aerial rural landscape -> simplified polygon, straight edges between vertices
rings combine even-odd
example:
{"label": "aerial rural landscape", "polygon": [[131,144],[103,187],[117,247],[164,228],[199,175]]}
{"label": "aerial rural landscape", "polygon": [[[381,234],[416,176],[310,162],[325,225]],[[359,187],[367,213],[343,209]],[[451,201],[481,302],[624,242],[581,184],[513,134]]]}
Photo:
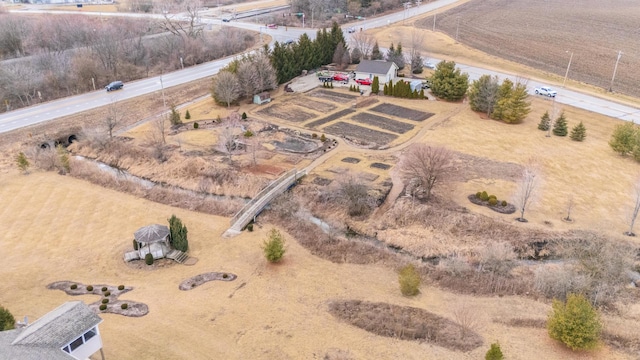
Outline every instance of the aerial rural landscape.
{"label": "aerial rural landscape", "polygon": [[0,7],[0,255],[0,359],[638,359],[640,355],[640,246],[637,220],[640,210],[639,48],[636,43],[640,4],[624,0],[574,2],[475,0],[400,1],[240,0],[162,2],[131,0],[120,2],[37,3],[4,1]]}

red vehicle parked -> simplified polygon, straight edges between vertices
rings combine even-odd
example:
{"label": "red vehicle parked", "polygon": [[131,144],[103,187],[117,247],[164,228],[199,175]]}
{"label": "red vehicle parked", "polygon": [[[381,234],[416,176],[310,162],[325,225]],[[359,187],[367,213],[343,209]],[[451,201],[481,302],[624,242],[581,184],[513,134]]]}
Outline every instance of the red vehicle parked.
{"label": "red vehicle parked", "polygon": [[372,83],[371,79],[367,78],[365,79],[356,79],[355,82],[360,85],[371,85]]}
{"label": "red vehicle parked", "polygon": [[278,27],[278,25],[276,24],[269,24],[268,23],[267,28],[272,29],[277,29]]}
{"label": "red vehicle parked", "polygon": [[336,81],[347,83],[349,80],[349,76],[346,74],[339,73],[335,73],[333,76],[333,80]]}

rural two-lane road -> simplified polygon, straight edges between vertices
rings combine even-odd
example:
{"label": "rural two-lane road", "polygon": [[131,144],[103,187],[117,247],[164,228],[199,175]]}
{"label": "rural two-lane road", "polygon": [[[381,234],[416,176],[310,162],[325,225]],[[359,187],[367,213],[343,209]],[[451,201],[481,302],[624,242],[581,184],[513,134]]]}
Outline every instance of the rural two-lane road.
{"label": "rural two-lane road", "polygon": [[[81,95],[69,97],[33,106],[0,114],[0,133],[10,131],[110,104],[116,101],[128,99],[155,92],[160,96],[162,87],[167,88],[214,75],[236,57],[232,56],[159,76],[126,83],[123,90],[112,92],[100,90]],[[640,109],[571,90],[560,89],[555,103],[569,105],[622,120],[640,122]],[[346,24],[345,28],[352,26],[367,29],[381,27],[394,23],[403,22],[410,18],[453,4],[459,0],[440,0],[372,19],[362,20],[354,24]],[[289,39],[296,39],[303,33],[307,33],[313,40],[318,29],[304,28],[288,28],[268,29],[262,24],[243,22],[222,23],[220,19],[214,19],[203,17],[201,22],[215,26],[231,26],[253,30],[270,35],[274,41],[282,42]],[[462,64],[458,64],[462,71],[469,73],[471,81],[478,78],[483,74],[496,75],[502,78],[506,77],[515,78],[515,75],[497,72]],[[107,16],[150,16],[145,14],[85,13],[84,14]],[[545,84],[530,80],[528,84],[531,94],[533,88]],[[27,10],[26,13],[46,12],[47,11]],[[349,34],[345,33],[348,42]],[[79,12],[64,12],[77,14]]]}

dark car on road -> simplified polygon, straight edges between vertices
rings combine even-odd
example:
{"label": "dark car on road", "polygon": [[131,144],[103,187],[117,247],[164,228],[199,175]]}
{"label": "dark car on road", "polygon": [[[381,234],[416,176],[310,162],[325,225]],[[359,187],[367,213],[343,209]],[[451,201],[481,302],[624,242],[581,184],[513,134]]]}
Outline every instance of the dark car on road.
{"label": "dark car on road", "polygon": [[113,82],[112,82],[104,88],[109,92],[110,91],[122,89],[124,85],[122,81],[115,81]]}

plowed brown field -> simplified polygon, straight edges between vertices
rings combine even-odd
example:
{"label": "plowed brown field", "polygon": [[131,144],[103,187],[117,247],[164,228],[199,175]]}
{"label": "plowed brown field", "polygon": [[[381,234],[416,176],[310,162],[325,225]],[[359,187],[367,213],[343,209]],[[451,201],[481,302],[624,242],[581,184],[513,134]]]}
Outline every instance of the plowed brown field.
{"label": "plowed brown field", "polygon": [[[534,1],[530,0],[473,0],[437,16],[436,28],[452,37],[462,43],[490,54],[564,76],[572,53],[574,53],[568,78],[608,89],[610,85],[618,52],[622,52],[612,90],[634,96],[640,96],[640,45],[638,41],[640,33],[640,2],[633,0]],[[417,22],[417,26],[429,29],[433,28],[433,18],[429,17]]]}

